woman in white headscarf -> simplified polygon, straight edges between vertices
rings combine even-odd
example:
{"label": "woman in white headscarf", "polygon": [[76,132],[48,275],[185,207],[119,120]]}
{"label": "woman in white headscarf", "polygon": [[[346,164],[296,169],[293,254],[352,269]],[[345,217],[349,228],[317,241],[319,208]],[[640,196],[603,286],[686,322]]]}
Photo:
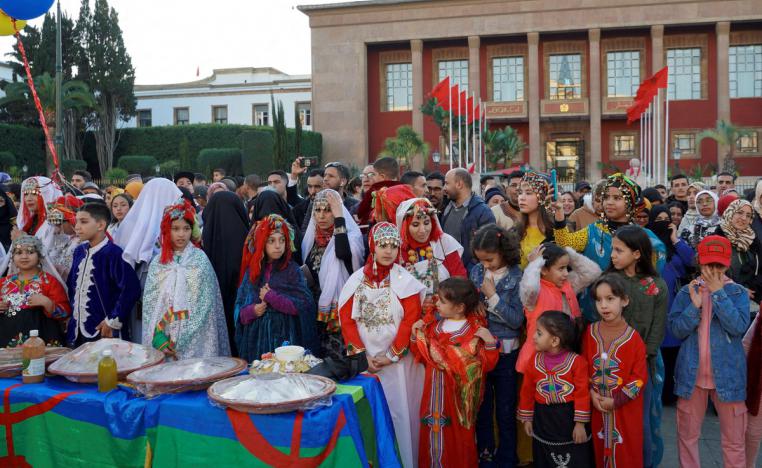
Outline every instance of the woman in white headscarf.
{"label": "woman in white headscarf", "polygon": [[401,247],[401,264],[417,279],[427,287],[427,298],[436,293],[440,282],[452,276],[469,277],[461,258],[464,249],[456,239],[442,231],[437,215],[436,210],[428,199],[422,198],[414,198],[401,203],[396,212],[396,223],[399,230],[402,242]]}
{"label": "woman in white headscarf", "polygon": [[56,202],[62,193],[57,183],[46,177],[40,176],[34,176],[23,181],[21,189],[21,195],[20,210],[17,216],[17,226],[21,232],[17,232],[12,235],[13,239],[17,238],[22,232],[39,238],[42,242],[43,248],[47,251],[52,245],[54,233],[54,228],[48,221],[48,206]]}
{"label": "woman in white headscarf", "polygon": [[338,304],[340,293],[350,275],[363,265],[364,247],[362,235],[358,226],[344,205],[337,191],[326,189],[316,195],[312,205],[313,209],[307,229],[304,234],[301,251],[303,256],[305,277],[318,303],[318,329],[323,354],[339,358],[343,355],[343,340],[340,330],[338,314]]}
{"label": "woman in white headscarf", "polygon": [[708,190],[701,190],[696,196],[696,208],[698,215],[690,235],[689,242],[694,248],[707,236],[714,234],[718,227],[721,221],[718,211],[718,196],[714,191]]}
{"label": "woman in white headscarf", "polygon": [[[161,231],[161,225],[165,208],[174,204],[182,196],[181,192],[172,181],[162,178],[151,179],[143,188],[139,197],[121,223],[114,236],[114,243],[123,249],[123,259],[134,268],[141,282],[141,287],[144,287],[150,261],[161,249],[159,242]],[[142,320],[137,313],[132,313],[132,336],[141,336],[142,330]]]}
{"label": "woman in white headscarf", "polygon": [[697,181],[693,181],[689,186],[687,191],[688,195],[688,210],[685,212],[678,228],[678,237],[682,238],[687,241],[689,241],[695,223],[699,216],[696,204],[696,198],[698,193],[707,188],[703,182]]}

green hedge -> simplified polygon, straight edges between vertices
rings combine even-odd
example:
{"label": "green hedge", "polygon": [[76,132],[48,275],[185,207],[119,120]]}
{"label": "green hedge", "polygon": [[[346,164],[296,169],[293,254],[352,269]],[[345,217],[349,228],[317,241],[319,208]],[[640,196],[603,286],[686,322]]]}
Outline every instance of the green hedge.
{"label": "green hedge", "polygon": [[243,170],[245,174],[250,174],[255,173],[263,176],[272,170],[273,164],[273,155],[274,151],[273,144],[273,132],[256,130],[247,132],[242,135],[242,160]]}
{"label": "green hedge", "polygon": [[16,159],[13,153],[6,151],[0,151],[0,170],[5,172],[9,172],[13,166],[16,166]]}
{"label": "green hedge", "polygon": [[241,150],[238,148],[208,148],[200,151],[197,161],[197,167],[203,172],[209,174],[216,168],[224,168],[227,174],[239,174],[242,172],[241,159]]}
{"label": "green hedge", "polygon": [[87,162],[83,160],[61,160],[61,169],[65,176],[70,179],[75,171],[82,170],[87,170],[88,168]]}
{"label": "green hedge", "polygon": [[156,158],[152,156],[140,155],[127,155],[119,157],[117,167],[124,169],[129,173],[138,173],[142,175],[153,175],[155,172],[155,167],[158,163]]}
{"label": "green hedge", "polygon": [[27,175],[45,174],[45,160],[46,154],[45,149],[43,131],[39,128],[31,128],[18,125],[0,124],[0,151],[6,151],[14,155],[16,159],[16,166],[20,167],[26,164],[28,168]]}

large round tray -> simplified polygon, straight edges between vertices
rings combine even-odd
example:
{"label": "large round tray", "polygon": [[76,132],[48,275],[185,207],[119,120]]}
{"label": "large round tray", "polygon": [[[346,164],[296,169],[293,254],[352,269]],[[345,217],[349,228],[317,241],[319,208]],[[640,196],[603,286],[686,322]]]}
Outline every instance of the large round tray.
{"label": "large round tray", "polygon": [[[22,356],[22,346],[11,348],[0,348],[0,378],[9,378],[18,376],[22,374],[23,367]],[[48,366],[69,352],[70,348],[60,347],[46,347],[45,361]]]}
{"label": "large round tray", "polygon": [[262,414],[271,414],[295,411],[333,394],[336,389],[336,384],[330,379],[320,376],[308,374],[283,374],[272,373],[266,374],[233,377],[214,383],[207,391],[209,398],[214,402],[222,406],[249,413]]}
{"label": "large round tray", "polygon": [[237,375],[247,368],[247,362],[239,358],[225,357],[213,357],[211,358],[195,358],[168,362],[133,372],[127,376],[127,382],[136,386],[141,393],[147,394],[174,393],[172,392],[199,390],[205,389],[214,382]]}
{"label": "large round tray", "polygon": [[106,338],[97,341],[86,343],[60,358],[47,369],[49,373],[63,376],[72,381],[84,383],[92,383],[97,382],[97,374],[98,366],[103,350],[110,348],[117,363],[117,373],[120,380],[130,373],[140,369],[156,365],[162,362],[165,357],[164,353],[151,347],[138,344],[118,339]]}

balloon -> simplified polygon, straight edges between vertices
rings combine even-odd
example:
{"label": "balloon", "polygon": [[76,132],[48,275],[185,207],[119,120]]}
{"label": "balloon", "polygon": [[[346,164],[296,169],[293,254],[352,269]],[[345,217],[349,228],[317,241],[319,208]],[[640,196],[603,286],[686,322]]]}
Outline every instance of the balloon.
{"label": "balloon", "polygon": [[0,0],[0,9],[7,14],[7,15],[17,19],[28,20],[38,17],[46,13],[52,5],[54,0]]}
{"label": "balloon", "polygon": [[[0,11],[0,36],[6,36],[15,34],[12,18]],[[16,27],[19,31],[23,29],[26,25],[26,21],[20,20],[16,20]]]}

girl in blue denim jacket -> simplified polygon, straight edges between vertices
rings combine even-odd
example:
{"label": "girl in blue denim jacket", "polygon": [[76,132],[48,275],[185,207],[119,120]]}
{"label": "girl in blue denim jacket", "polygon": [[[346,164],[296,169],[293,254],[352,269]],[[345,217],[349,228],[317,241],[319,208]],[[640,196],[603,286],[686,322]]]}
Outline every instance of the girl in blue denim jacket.
{"label": "girl in blue denim jacket", "polygon": [[677,405],[677,425],[680,466],[700,466],[698,442],[708,398],[712,398],[719,417],[722,439],[724,466],[746,467],[744,438],[747,418],[746,401],[747,368],[742,340],[750,321],[749,296],[745,288],[735,283],[725,275],[731,263],[732,248],[729,239],[714,235],[705,237],[697,246],[701,276],[682,288],[675,299],[668,317],[668,325],[675,337],[682,340],[675,370],[675,394],[679,397]]}
{"label": "girl in blue denim jacket", "polygon": [[[471,247],[475,257],[479,262],[471,271],[470,278],[480,290],[480,297],[485,306],[489,330],[500,342],[500,355],[497,365],[486,377],[484,399],[477,418],[477,443],[481,462],[493,463],[497,466],[515,466],[518,461],[516,451],[516,438],[517,434],[515,416],[517,404],[518,384],[515,367],[518,354],[521,329],[524,322],[523,307],[520,300],[519,289],[522,273],[519,267],[520,257],[520,243],[515,233],[507,231],[494,224],[488,224],[479,229],[473,237]],[[493,425],[493,415],[497,423],[499,443],[496,448]]]}

